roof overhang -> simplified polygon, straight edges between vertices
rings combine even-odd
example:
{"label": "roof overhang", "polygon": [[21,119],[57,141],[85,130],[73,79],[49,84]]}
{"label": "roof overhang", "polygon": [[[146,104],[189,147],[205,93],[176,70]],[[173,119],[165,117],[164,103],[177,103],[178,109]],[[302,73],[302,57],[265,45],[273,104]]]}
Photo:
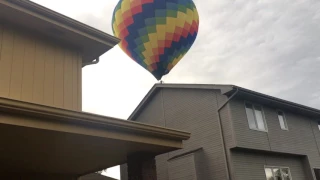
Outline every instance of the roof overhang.
{"label": "roof overhang", "polygon": [[247,89],[237,86],[233,85],[215,84],[163,84],[159,83],[154,85],[140,103],[137,107],[129,117],[128,120],[135,120],[135,119],[147,104],[152,98],[159,90],[164,88],[169,89],[186,89],[219,90],[222,94],[230,97],[234,93],[236,93],[235,97],[241,97],[249,101],[259,102],[259,103],[271,106],[271,107],[278,108],[284,110],[289,110],[294,112],[299,113],[312,117],[320,117],[320,110],[299,104],[281,99],[264,94]]}
{"label": "roof overhang", "polygon": [[228,96],[232,95],[233,93],[237,92],[237,93],[235,97],[240,97],[248,101],[252,101],[275,108],[283,110],[288,110],[297,113],[305,115],[311,117],[320,117],[320,110],[310,107],[299,104],[289,101],[278,98],[264,94],[247,89],[237,86],[233,86],[233,90],[225,92],[224,94]]}
{"label": "roof overhang", "polygon": [[232,85],[228,85],[210,84],[171,84],[167,83],[163,84],[162,83],[158,83],[153,86],[142,100],[136,108],[131,114],[128,118],[128,120],[135,120],[135,119],[147,104],[158,91],[163,88],[170,89],[177,89],[181,88],[194,89],[205,89],[210,90],[214,89],[216,90],[220,90],[222,94],[229,92],[233,90],[233,86]]}
{"label": "roof overhang", "polygon": [[0,140],[1,144],[0,151],[0,171],[26,173],[76,174],[80,176],[117,165],[125,163],[127,156],[136,153],[145,152],[153,155],[157,155],[182,148],[182,141],[186,140],[190,137],[190,133],[123,120],[92,114],[61,109],[17,101],[3,98],[0,98]]}
{"label": "roof overhang", "polygon": [[83,56],[83,65],[89,64],[119,43],[119,39],[115,37],[98,30],[79,22],[53,11],[28,0],[0,0],[0,22],[13,24],[37,35],[41,35],[54,41],[69,45],[80,50]]}

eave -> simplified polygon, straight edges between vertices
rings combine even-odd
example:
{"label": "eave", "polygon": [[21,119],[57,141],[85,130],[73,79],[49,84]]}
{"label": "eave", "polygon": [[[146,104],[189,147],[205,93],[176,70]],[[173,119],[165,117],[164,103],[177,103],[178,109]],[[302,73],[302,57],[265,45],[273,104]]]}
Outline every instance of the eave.
{"label": "eave", "polygon": [[115,37],[72,19],[32,2],[28,0],[2,0],[0,3],[0,18],[1,22],[10,23],[18,26],[36,34],[40,34],[55,41],[59,41],[79,49],[83,55],[83,63],[84,65],[93,61],[112,48],[121,41]]}

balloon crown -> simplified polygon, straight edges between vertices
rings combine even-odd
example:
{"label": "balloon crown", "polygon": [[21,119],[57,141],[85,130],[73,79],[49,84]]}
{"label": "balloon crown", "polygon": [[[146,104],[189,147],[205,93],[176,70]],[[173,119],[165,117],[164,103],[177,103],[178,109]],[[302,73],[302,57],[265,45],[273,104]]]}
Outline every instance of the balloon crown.
{"label": "balloon crown", "polygon": [[193,1],[191,0],[120,0],[116,6],[113,13],[112,26],[113,32],[115,36],[121,39],[119,46],[126,54],[138,64],[148,71],[158,80],[159,80],[173,69],[189,50],[193,44],[197,36],[199,27],[199,17],[197,9]]}

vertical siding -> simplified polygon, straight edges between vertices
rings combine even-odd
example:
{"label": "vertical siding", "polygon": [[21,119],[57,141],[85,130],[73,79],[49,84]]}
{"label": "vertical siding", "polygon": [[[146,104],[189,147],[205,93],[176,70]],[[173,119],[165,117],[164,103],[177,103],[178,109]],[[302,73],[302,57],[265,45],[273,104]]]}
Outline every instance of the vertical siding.
{"label": "vertical siding", "polygon": [[45,71],[45,65],[46,53],[47,49],[44,43],[39,41],[37,41],[36,44],[36,52],[34,66],[34,72],[33,95],[33,101],[36,103],[40,104],[44,103],[44,99]]}
{"label": "vertical siding", "polygon": [[26,39],[21,34],[14,32],[13,49],[10,67],[7,68],[11,68],[10,76],[9,97],[13,99],[21,99],[21,89],[22,87],[23,77],[24,61],[23,61],[25,49]]}
{"label": "vertical siding", "polygon": [[36,47],[36,42],[34,38],[28,37],[25,40],[25,42],[24,57],[22,57],[23,61],[23,71],[21,93],[21,100],[25,101],[32,102],[34,98],[33,97],[33,92],[35,69]]}
{"label": "vertical siding", "polygon": [[251,180],[266,179],[265,171],[264,170],[265,166],[276,166],[289,167],[293,179],[296,180],[308,180],[308,179],[304,171],[303,165],[301,157],[294,156],[274,155],[268,154],[270,155],[260,153],[252,152],[236,151],[232,151],[233,162],[235,169],[235,180]]}
{"label": "vertical siding", "polygon": [[55,61],[55,51],[54,46],[47,46],[46,49],[45,64],[45,71],[44,78],[45,76],[44,83],[44,99],[43,104],[46,105],[54,105],[54,81]]}
{"label": "vertical siding", "polygon": [[15,28],[8,25],[0,25],[0,97],[2,97],[29,102],[73,110],[81,110],[81,68],[81,56],[75,51],[36,37],[25,33]]}
{"label": "vertical siding", "polygon": [[14,44],[14,35],[13,31],[4,26],[2,26],[2,34],[1,49],[0,68],[0,85],[1,83],[0,90],[0,96],[5,97],[9,97],[10,93],[10,89],[11,71],[13,54]]}
{"label": "vertical siding", "polygon": [[77,79],[78,77],[78,82],[77,87],[78,87],[77,91],[77,95],[78,103],[77,102],[78,107],[77,109],[81,111],[82,109],[82,59],[79,53],[77,53],[77,68],[78,74]]}
{"label": "vertical siding", "polygon": [[64,97],[64,93],[63,95],[64,89],[64,51],[61,47],[57,46],[55,48],[54,46],[54,51],[55,55],[54,60],[54,76],[53,78],[54,82],[53,86],[54,88],[53,90],[54,102],[53,102],[55,107],[64,107],[63,99]]}

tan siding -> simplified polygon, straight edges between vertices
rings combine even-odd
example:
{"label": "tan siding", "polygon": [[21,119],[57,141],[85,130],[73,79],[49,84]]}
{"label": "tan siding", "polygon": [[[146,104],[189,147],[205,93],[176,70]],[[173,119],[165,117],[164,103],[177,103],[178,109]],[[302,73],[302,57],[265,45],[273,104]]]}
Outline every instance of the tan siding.
{"label": "tan siding", "polygon": [[32,102],[33,100],[33,90],[34,76],[35,48],[36,48],[35,44],[35,40],[32,38],[27,38],[26,40],[26,44],[29,44],[25,46],[24,59],[23,73],[22,92],[24,93],[21,93],[21,100],[26,101]]}
{"label": "tan siding", "polygon": [[75,53],[73,53],[73,63],[72,61],[73,65],[73,73],[72,71],[73,75],[72,77],[73,89],[73,95],[72,93],[73,101],[73,109],[78,109],[78,87],[81,87],[78,84],[78,79],[77,81],[78,75],[77,66],[78,68],[77,61],[78,63],[77,54]]}
{"label": "tan siding", "polygon": [[63,75],[64,69],[64,61],[63,63],[64,57],[64,51],[60,47],[56,47],[55,50],[55,54],[54,79],[54,106],[59,107],[63,107],[63,92],[64,85],[63,80],[64,82],[64,73]]}
{"label": "tan siding", "polygon": [[26,39],[18,33],[14,32],[14,37],[13,54],[11,62],[11,67],[7,67],[12,69],[10,75],[11,73],[9,92],[9,97],[13,99],[21,99],[22,86],[23,78],[23,69],[24,63],[23,61],[24,57],[25,43]]}
{"label": "tan siding", "polygon": [[13,31],[11,31],[4,27],[3,29],[2,36],[2,42],[0,66],[0,85],[1,83],[0,90],[0,96],[5,97],[9,97],[10,86],[11,72],[12,59],[13,49],[14,36]]}
{"label": "tan siding", "polygon": [[78,69],[77,68],[78,72],[78,99],[77,97],[78,101],[78,110],[82,110],[82,59],[80,55],[81,54],[77,54],[78,60],[77,58],[78,67],[77,65]]}
{"label": "tan siding", "polygon": [[43,104],[48,105],[53,105],[54,103],[54,67],[55,63],[54,62],[55,58],[53,57],[55,56],[54,47],[50,46],[48,46],[46,51],[45,64],[45,73],[44,78],[45,76],[44,85],[44,100]]}
{"label": "tan siding", "polygon": [[64,107],[67,109],[71,110],[73,109],[72,92],[73,89],[72,88],[73,84],[69,82],[72,82],[73,69],[72,66],[73,61],[72,56],[72,52],[70,51],[66,51],[64,61]]}
{"label": "tan siding", "polygon": [[35,61],[34,74],[33,93],[33,99],[35,103],[43,104],[44,100],[44,92],[45,68],[45,64],[46,52],[46,48],[43,42],[38,41],[36,44],[36,52]]}
{"label": "tan siding", "polygon": [[81,55],[76,51],[62,46],[26,33],[10,26],[6,25],[0,27],[0,97],[12,98],[13,99],[62,108],[73,110],[81,110],[81,79],[82,81],[81,72]]}

